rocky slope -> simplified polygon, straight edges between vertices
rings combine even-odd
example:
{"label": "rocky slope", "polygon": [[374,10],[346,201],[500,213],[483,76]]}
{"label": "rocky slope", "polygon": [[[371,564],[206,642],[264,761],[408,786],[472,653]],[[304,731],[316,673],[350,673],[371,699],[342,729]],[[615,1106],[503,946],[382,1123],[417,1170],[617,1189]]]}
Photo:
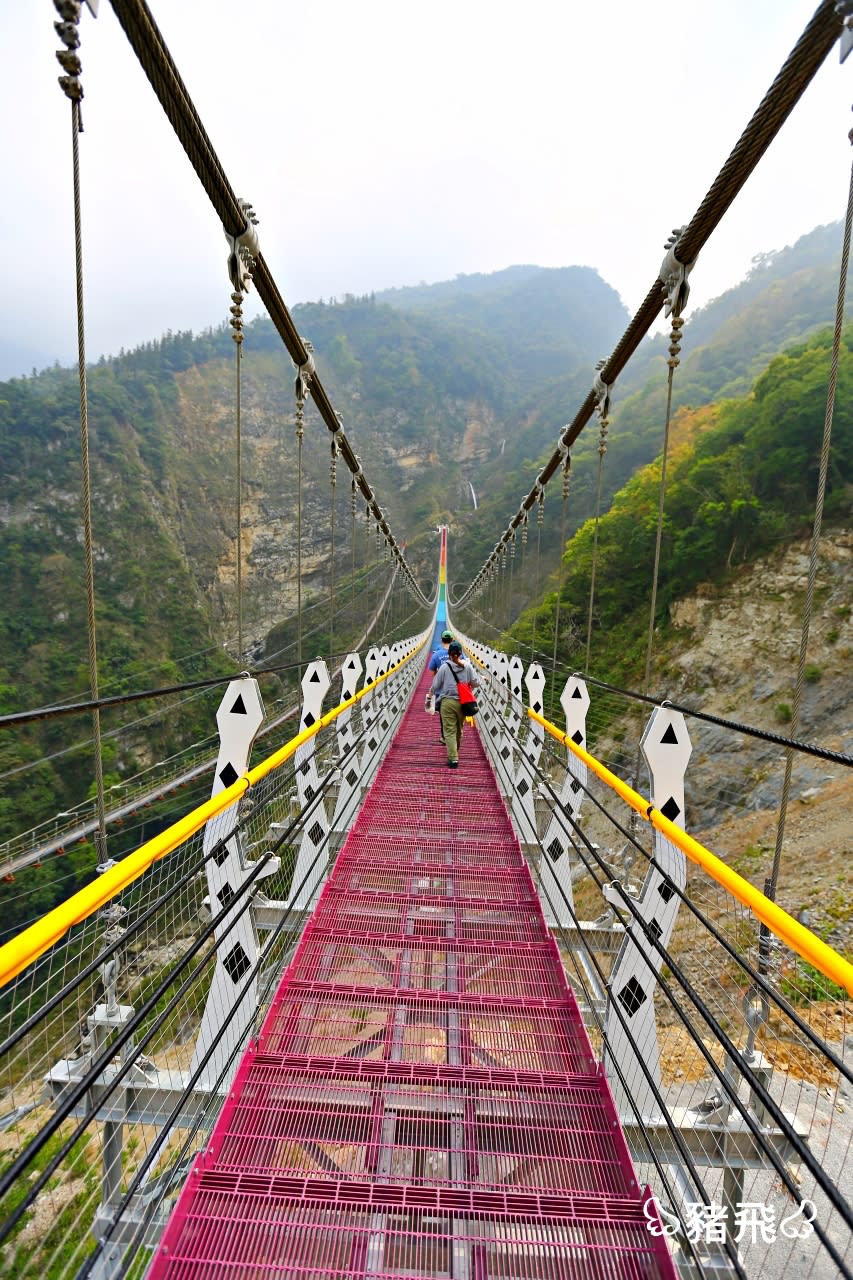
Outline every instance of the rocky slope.
{"label": "rocky slope", "polygon": [[[711,714],[788,736],[809,562],[810,541],[801,539],[746,567],[727,585],[707,585],[671,606],[672,629],[658,648],[654,692]],[[686,776],[687,829],[761,889],[772,865],[786,757],[781,747],[688,717],[693,752]],[[797,753],[794,764],[779,878],[778,902],[844,952],[853,948],[853,769]],[[853,755],[853,618],[853,531],[838,528],[828,531],[821,541],[798,739]],[[613,747],[603,740],[599,751],[606,758]]]}

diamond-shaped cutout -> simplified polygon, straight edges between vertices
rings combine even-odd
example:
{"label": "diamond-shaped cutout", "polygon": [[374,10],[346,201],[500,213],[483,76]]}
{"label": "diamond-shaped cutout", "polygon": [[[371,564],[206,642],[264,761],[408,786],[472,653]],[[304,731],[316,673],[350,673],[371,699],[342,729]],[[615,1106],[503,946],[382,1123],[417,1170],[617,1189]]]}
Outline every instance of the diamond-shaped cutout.
{"label": "diamond-shaped cutout", "polygon": [[570,790],[575,794],[581,790],[581,785],[579,781],[574,777],[570,783]]}
{"label": "diamond-shaped cutout", "polygon": [[219,777],[222,782],[224,787],[228,787],[238,780],[239,774],[229,761],[219,772]]}
{"label": "diamond-shaped cutout", "polygon": [[645,992],[636,977],[632,976],[617,995],[619,999],[631,1018],[648,998]]}
{"label": "diamond-shaped cutout", "polygon": [[214,860],[220,868],[227,859],[229,855],[229,848],[227,843],[223,843],[218,852],[214,856]]}
{"label": "diamond-shaped cutout", "polygon": [[680,807],[672,796],[661,807],[660,812],[664,814],[669,820],[674,822],[681,812]]}
{"label": "diamond-shaped cutout", "polygon": [[358,780],[358,775],[354,769],[350,769],[346,776],[346,781],[353,787]]}
{"label": "diamond-shaped cutout", "polygon": [[533,704],[532,708],[535,712],[541,714],[542,708],[541,704],[538,700]]}
{"label": "diamond-shaped cutout", "polygon": [[237,983],[250,967],[251,963],[242,945],[238,942],[223,960],[223,964],[233,983]]}
{"label": "diamond-shaped cutout", "polygon": [[316,821],[308,831],[308,835],[314,845],[319,845],[323,838],[325,833],[323,827],[319,821]]}
{"label": "diamond-shaped cutout", "polygon": [[583,735],[580,730],[576,730],[571,736],[572,741],[577,745],[580,745],[583,741]]}
{"label": "diamond-shaped cutout", "polygon": [[509,748],[505,746],[500,753],[502,758],[505,760],[509,757],[511,753]]}
{"label": "diamond-shaped cutout", "polygon": [[226,880],[219,888],[217,891],[217,895],[222,906],[228,905],[228,903],[234,895],[234,891],[230,883]]}
{"label": "diamond-shaped cutout", "polygon": [[241,694],[239,694],[233,705],[230,709],[230,714],[237,714],[246,715],[247,712],[244,701]]}
{"label": "diamond-shaped cutout", "polygon": [[546,852],[549,856],[552,862],[555,864],[565,851],[558,837],[555,837],[547,847]]}
{"label": "diamond-shaped cutout", "polygon": [[306,803],[313,799],[315,792],[315,788],[310,784],[306,784],[305,789]]}
{"label": "diamond-shaped cutout", "polygon": [[647,927],[650,934],[658,941],[662,935],[662,929],[657,920],[652,920]]}
{"label": "diamond-shaped cutout", "polygon": [[375,738],[371,737],[368,741],[368,746],[371,750],[375,750],[377,746],[377,742]]}
{"label": "diamond-shaped cutout", "polygon": [[315,722],[315,718],[310,712],[306,712],[303,718],[302,725],[303,723],[303,728],[310,728]]}
{"label": "diamond-shaped cutout", "polygon": [[518,793],[522,796],[526,795],[529,790],[529,785],[526,780],[522,778],[520,782],[518,783],[517,788]]}
{"label": "diamond-shaped cutout", "polygon": [[658,893],[665,902],[669,902],[675,891],[671,884],[667,881],[662,881],[658,886]]}

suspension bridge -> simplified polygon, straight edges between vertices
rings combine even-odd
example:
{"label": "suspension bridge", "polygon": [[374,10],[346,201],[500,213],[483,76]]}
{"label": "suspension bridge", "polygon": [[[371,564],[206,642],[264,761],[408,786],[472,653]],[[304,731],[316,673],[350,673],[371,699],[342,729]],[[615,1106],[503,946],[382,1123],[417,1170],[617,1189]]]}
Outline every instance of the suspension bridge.
{"label": "suspension bridge", "polygon": [[[304,662],[301,593],[296,618],[300,698],[294,707],[266,709],[256,671],[221,681],[217,750],[199,743],[199,758],[162,762],[135,794],[110,804],[99,756],[95,805],[7,847],[1,870],[21,898],[37,863],[91,837],[101,858],[89,883],[0,946],[0,1246],[6,1275],[105,1279],[348,1276],[415,1278],[615,1277],[853,1275],[849,1002],[853,965],[786,910],[776,861],[762,891],[686,831],[692,727],[700,722],[777,744],[786,759],[778,844],[798,754],[850,768],[848,754],[798,739],[798,704],[786,736],[649,696],[671,396],[691,269],[705,243],[825,57],[852,40],[847,4],[822,3],[690,223],[674,234],[650,292],[477,575],[450,599],[453,541],[442,527],[432,590],[423,589],[390,525],[261,253],[251,205],[236,198],[152,16],[142,0],[111,2],[227,233],[237,374],[238,467],[243,294],[254,284],[294,364],[299,476],[309,398],[331,434],[333,479],[340,460],[387,557],[387,585],[365,631],[345,654]],[[566,506],[574,441],[597,414],[603,459],[613,385],[661,309],[671,317],[668,399],[644,693],[617,690],[592,677],[588,631],[585,672],[561,672],[493,646],[482,616],[557,476]],[[464,728],[458,769],[452,771],[424,701],[432,679],[426,660],[449,627],[479,672],[479,714]],[[81,429],[90,625],[90,699],[0,718],[4,733],[46,717],[91,714],[97,754],[101,712],[116,699],[99,697],[86,433],[86,371],[81,319]],[[135,810],[201,777],[212,795],[139,847],[110,858],[111,829]],[[589,749],[589,712],[606,699],[611,719],[649,708],[630,782]],[[817,564],[853,206],[848,206],[797,690],[801,689]],[[57,0],[62,90],[70,100],[79,245],[80,4]],[[414,612],[392,626],[387,605],[395,592],[409,595]],[[245,654],[239,590],[243,566],[237,512],[238,655]],[[548,684],[559,686],[560,725],[546,715]]]}

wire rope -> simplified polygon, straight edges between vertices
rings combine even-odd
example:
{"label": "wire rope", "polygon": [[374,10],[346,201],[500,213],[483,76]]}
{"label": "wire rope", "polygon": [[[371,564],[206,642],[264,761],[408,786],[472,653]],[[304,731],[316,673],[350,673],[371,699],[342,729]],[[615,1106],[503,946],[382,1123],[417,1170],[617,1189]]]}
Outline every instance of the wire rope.
{"label": "wire rope", "polygon": [[[569,819],[574,831],[608,882],[620,893],[625,908],[616,907],[616,919],[627,929],[632,918],[640,928],[646,941],[660,956],[686,997],[712,1032],[716,1042],[722,1046],[727,1057],[738,1064],[742,1077],[776,1125],[782,1129],[800,1161],[804,1164],[845,1222],[853,1224],[853,1208],[828,1177],[819,1161],[786,1118],[783,1111],[749,1064],[742,1057],[719,1021],[698,994],[670,952],[643,917],[637,905],[620,881],[613,878],[611,869],[580,827]],[[637,951],[689,1034],[693,1028],[663,974],[655,972],[648,951],[638,946]],[[766,1154],[783,1184],[795,1199],[799,1196],[797,1181],[772,1147],[767,1147]],[[748,1108],[734,1091],[729,1097],[755,1139],[761,1142],[762,1128],[749,1113]],[[724,1083],[721,1069],[700,1037],[693,1035],[694,1043],[715,1076]],[[829,1236],[814,1222],[815,1230],[824,1246],[844,1273],[843,1263]],[[534,768],[546,786],[546,781],[539,767]]]}
{"label": "wire rope", "polygon": [[792,739],[775,732],[701,711],[695,708],[667,699],[624,689],[583,673],[583,677],[586,682],[605,690],[645,704],[668,707],[683,714],[723,728],[734,730],[745,735],[835,763],[849,767],[853,764],[853,756],[814,744]]}
{"label": "wire rope", "polygon": [[[80,99],[71,99],[74,226],[80,420],[81,472],[87,617],[88,661],[91,698],[96,703],[99,697],[96,610],[94,572],[94,547],[91,502],[91,477],[89,447],[87,377],[86,370],[80,175],[79,151]],[[96,839],[99,861],[107,861],[107,846],[103,760],[99,709],[95,707],[92,712],[96,793],[98,824]]]}
{"label": "wire rope", "polygon": [[330,534],[331,538],[330,557],[330,586],[329,635],[328,646],[330,650],[334,651],[335,594],[335,554],[336,516],[336,486],[337,442],[333,436],[331,443],[330,472],[331,505],[330,520]]}
{"label": "wire rope", "polygon": [[236,451],[236,598],[238,662],[242,662],[243,652],[243,594],[242,571],[243,560],[242,539],[242,442],[241,419],[241,384],[243,335],[242,326],[242,291],[236,290],[231,294],[232,336],[236,349],[235,367]]}
{"label": "wire rope", "polygon": [[561,600],[565,579],[565,554],[567,507],[570,488],[571,472],[571,455],[567,450],[563,467],[563,475],[561,499],[559,568],[555,611],[551,679],[551,703],[555,705],[555,688],[560,619]]}
{"label": "wire rope", "polygon": [[[534,584],[534,599],[538,601],[540,596],[541,556],[541,539],[544,516],[544,493],[540,493],[537,508],[536,533],[536,550]],[[533,609],[531,646],[535,650],[536,644],[536,629],[538,610],[538,606]]]}
{"label": "wire rope", "polygon": [[[112,0],[113,9],[171,124],[227,233],[239,238],[247,228],[246,212],[232,189],[162,36],[144,0]],[[323,421],[338,440],[341,453],[363,496],[389,540],[389,544],[413,593],[427,603],[396,541],[318,375],[312,375],[311,394]],[[301,370],[307,365],[310,353],[308,345],[300,336],[261,253],[254,257],[252,271],[253,283],[294,364]]]}
{"label": "wire rope", "polygon": [[664,516],[671,421],[674,372],[680,362],[681,331],[684,322],[680,315],[674,315],[672,322],[669,350],[665,420],[661,463],[655,543],[652,578],[643,688],[644,693],[648,692],[654,643],[654,635]]}
{"label": "wire rope", "polygon": [[[851,230],[853,223],[853,165],[851,171],[845,218],[831,358],[810,555],[795,687],[792,703],[791,732],[796,735],[799,726],[811,616],[814,598],[834,412],[850,250]],[[766,889],[767,897],[775,900],[781,861],[793,765],[793,753],[789,747],[786,751],[785,767],[772,866]],[[853,129],[848,137],[853,143]]]}
{"label": "wire rope", "polygon": [[594,607],[601,504],[603,461],[607,451],[607,433],[609,424],[606,399],[600,406],[600,422],[598,452],[597,482],[593,537],[593,544],[590,577],[590,588],[587,619],[586,648],[586,670],[590,668],[591,639]]}
{"label": "wire rope", "polygon": [[302,659],[302,511],[304,416],[304,382],[298,376],[296,386],[296,402],[295,429],[297,444],[297,520],[296,539],[297,561],[297,609],[296,613],[297,629],[297,661],[301,669]]}
{"label": "wire rope", "polygon": [[[762,100],[690,222],[683,230],[678,241],[678,260],[683,263],[693,263],[815,75],[841,33],[843,18],[834,0],[823,0]],[[556,448],[493,551],[456,604],[460,606],[480,582],[487,568],[520,520],[522,511],[532,508],[540,485],[547,485],[561,465],[564,449],[572,446],[596,410],[597,396],[591,389],[573,419],[562,431]],[[612,385],[642,342],[663,307],[664,296],[660,279],[656,279],[610,356],[601,366],[600,377],[608,386]]]}

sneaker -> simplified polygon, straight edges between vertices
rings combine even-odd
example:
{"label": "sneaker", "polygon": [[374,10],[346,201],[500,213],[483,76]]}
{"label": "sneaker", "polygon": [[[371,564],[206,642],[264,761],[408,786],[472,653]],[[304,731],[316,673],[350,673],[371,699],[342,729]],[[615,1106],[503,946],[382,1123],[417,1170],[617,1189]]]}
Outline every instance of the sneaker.
{"label": "sneaker", "polygon": [[448,767],[451,768],[458,768],[458,761],[448,761]]}

